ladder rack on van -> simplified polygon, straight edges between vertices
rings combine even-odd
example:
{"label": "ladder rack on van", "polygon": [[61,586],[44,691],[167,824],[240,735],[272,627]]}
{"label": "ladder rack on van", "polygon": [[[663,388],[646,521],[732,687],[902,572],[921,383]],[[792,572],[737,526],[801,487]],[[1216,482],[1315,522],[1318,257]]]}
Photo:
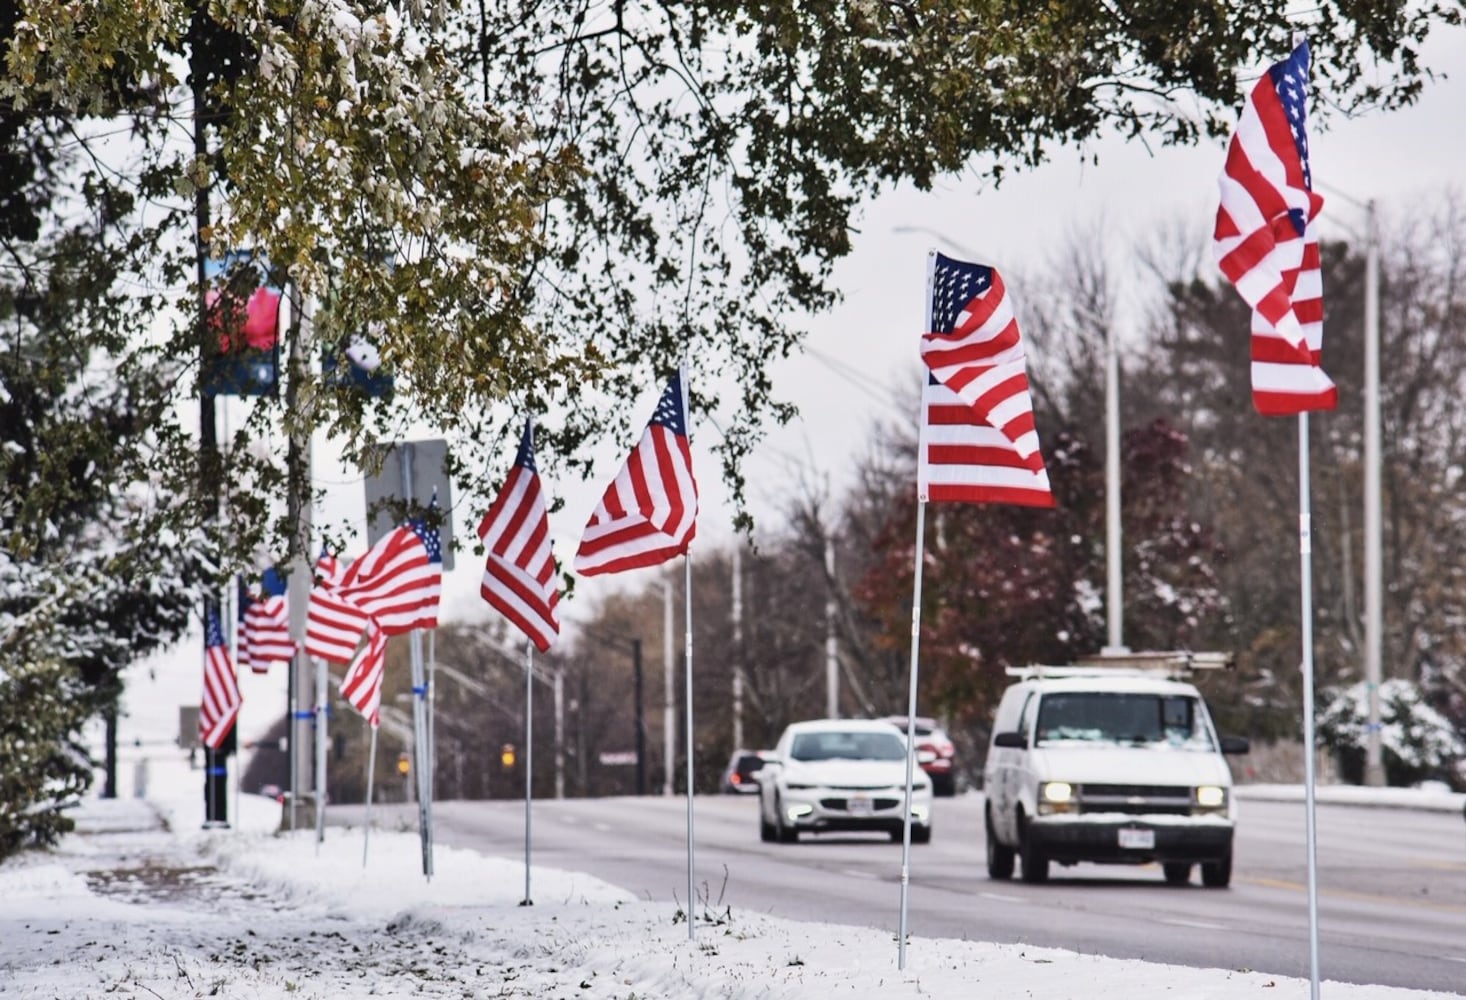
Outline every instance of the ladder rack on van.
{"label": "ladder rack on van", "polygon": [[1058,666],[1036,664],[1005,669],[1008,675],[1025,679],[1079,677],[1118,673],[1145,674],[1161,674],[1173,678],[1189,677],[1195,670],[1230,669],[1235,665],[1231,653],[1183,651],[1146,651],[1114,653],[1104,653],[1078,658],[1074,664]]}

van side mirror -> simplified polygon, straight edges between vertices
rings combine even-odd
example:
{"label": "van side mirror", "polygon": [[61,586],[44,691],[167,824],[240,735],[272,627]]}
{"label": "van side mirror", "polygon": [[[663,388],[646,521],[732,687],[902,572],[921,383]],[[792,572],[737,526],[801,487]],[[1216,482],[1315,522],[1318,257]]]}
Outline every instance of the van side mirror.
{"label": "van side mirror", "polygon": [[1220,748],[1222,753],[1228,755],[1235,755],[1246,754],[1250,752],[1250,741],[1247,737],[1233,736],[1223,736],[1220,740]]}
{"label": "van side mirror", "polygon": [[994,746],[1000,748],[1007,748],[1022,749],[1027,747],[1026,737],[1022,733],[1015,731],[998,732],[994,738]]}

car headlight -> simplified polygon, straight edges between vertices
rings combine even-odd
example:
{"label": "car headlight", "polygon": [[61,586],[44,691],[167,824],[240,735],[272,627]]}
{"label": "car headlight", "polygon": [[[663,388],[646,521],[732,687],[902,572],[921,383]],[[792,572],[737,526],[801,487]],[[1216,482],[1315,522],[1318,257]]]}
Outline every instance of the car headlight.
{"label": "car headlight", "polygon": [[1227,793],[1225,787],[1212,785],[1196,786],[1195,793],[1195,802],[1198,809],[1210,811],[1226,809],[1227,801]]}
{"label": "car headlight", "polygon": [[1073,786],[1067,782],[1046,782],[1041,785],[1038,806],[1039,814],[1065,813],[1073,811],[1075,805]]}

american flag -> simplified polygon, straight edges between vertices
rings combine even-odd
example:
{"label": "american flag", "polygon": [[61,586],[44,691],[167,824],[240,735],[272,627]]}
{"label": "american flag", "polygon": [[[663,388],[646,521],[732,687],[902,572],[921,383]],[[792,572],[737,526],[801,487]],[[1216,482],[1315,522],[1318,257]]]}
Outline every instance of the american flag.
{"label": "american flag", "polygon": [[356,655],[342,680],[341,695],[350,704],[375,728],[380,720],[381,690],[385,672],[386,633],[373,621],[368,628],[368,641]]}
{"label": "american flag", "polygon": [[258,596],[252,599],[243,616],[248,663],[252,672],[259,674],[268,672],[270,664],[278,661],[289,662],[294,656],[295,644],[290,635],[289,614],[286,596],[286,580],[273,566],[263,573]]}
{"label": "american flag", "polygon": [[356,651],[369,618],[367,613],[341,596],[336,590],[346,571],[328,549],[323,548],[314,568],[314,583],[309,597],[305,644],[306,651],[309,655],[332,662],[349,663]]}
{"label": "american flag", "polygon": [[918,463],[918,497],[923,501],[957,501],[1050,507],[1055,506],[1038,440],[1026,371],[1026,359],[1016,319],[1002,279],[993,267],[955,260],[934,252],[929,261],[928,331],[922,337],[922,357],[930,372],[923,394]]}
{"label": "american flag", "polygon": [[534,458],[532,420],[527,420],[514,463],[503,487],[479,525],[478,534],[486,548],[486,562],[481,584],[481,596],[522,630],[542,653],[548,650],[558,634],[559,625],[555,610],[561,595],[553,582],[554,570],[546,502]]}
{"label": "american flag", "polygon": [[237,598],[235,636],[235,659],[238,667],[243,668],[250,664],[249,640],[247,618],[249,608],[258,597],[259,591],[258,583],[252,586],[246,583],[242,576],[236,576]]}
{"label": "american flag", "polygon": [[203,687],[199,719],[200,736],[206,747],[216,750],[222,746],[236,720],[242,701],[235,672],[224,638],[216,606],[211,601],[206,605],[205,624],[205,649]]}
{"label": "american flag", "polygon": [[1289,415],[1337,407],[1337,389],[1320,366],[1323,302],[1316,220],[1324,200],[1312,188],[1306,127],[1309,50],[1304,41],[1284,60],[1270,67],[1257,83],[1241,113],[1220,180],[1220,200],[1212,248],[1224,274],[1251,308],[1251,370],[1254,407],[1264,415]]}
{"label": "american flag", "polygon": [[[438,530],[422,519],[414,519],[385,535],[369,550],[348,567],[336,592],[339,596],[374,619],[387,636],[422,628],[436,628],[442,571],[442,546]],[[431,511],[436,514],[436,496]]]}
{"label": "american flag", "polygon": [[645,431],[588,522],[575,559],[575,570],[585,575],[606,574],[656,565],[685,552],[695,532],[698,497],[687,433],[687,402],[684,388],[685,370],[680,370],[668,384]]}

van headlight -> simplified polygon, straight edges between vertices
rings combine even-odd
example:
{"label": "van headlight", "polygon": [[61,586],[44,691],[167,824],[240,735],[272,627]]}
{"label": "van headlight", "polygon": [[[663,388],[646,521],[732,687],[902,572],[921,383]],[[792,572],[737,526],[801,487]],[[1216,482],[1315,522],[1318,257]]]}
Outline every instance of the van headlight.
{"label": "van headlight", "polygon": [[1074,787],[1068,782],[1046,782],[1041,785],[1038,804],[1038,813],[1043,814],[1066,813],[1074,811]]}
{"label": "van headlight", "polygon": [[1227,791],[1223,786],[1209,785],[1196,786],[1195,793],[1195,811],[1201,813],[1224,812],[1227,807]]}

